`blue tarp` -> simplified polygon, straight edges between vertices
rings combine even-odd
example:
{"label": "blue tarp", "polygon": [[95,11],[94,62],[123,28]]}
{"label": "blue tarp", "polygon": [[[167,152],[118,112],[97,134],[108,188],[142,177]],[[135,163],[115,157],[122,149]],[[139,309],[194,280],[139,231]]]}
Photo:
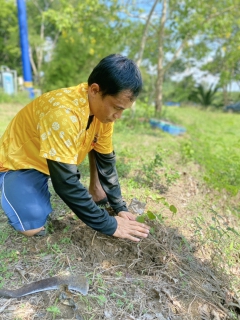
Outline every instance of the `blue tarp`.
{"label": "blue tarp", "polygon": [[150,125],[154,128],[158,128],[164,131],[170,133],[168,134],[177,135],[182,134],[186,132],[186,129],[183,127],[177,126],[167,122],[160,120],[154,119],[150,119]]}
{"label": "blue tarp", "polygon": [[163,104],[166,106],[173,106],[180,107],[180,103],[175,102],[171,101],[168,101]]}

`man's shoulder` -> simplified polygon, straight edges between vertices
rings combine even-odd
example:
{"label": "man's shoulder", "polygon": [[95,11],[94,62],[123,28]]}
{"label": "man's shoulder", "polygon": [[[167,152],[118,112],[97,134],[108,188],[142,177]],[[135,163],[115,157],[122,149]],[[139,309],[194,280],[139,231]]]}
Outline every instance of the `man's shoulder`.
{"label": "man's shoulder", "polygon": [[41,98],[48,98],[66,96],[66,95],[73,96],[82,96],[80,95],[86,96],[88,89],[88,84],[86,83],[81,83],[75,86],[60,88],[47,92],[41,95]]}
{"label": "man's shoulder", "polygon": [[95,127],[97,131],[98,129],[98,131],[103,133],[104,132],[113,132],[114,122],[104,123],[100,122],[97,118],[93,117],[95,118]]}
{"label": "man's shoulder", "polygon": [[87,83],[82,83],[80,84],[72,87],[62,88],[45,93],[41,96],[40,95],[38,103],[41,107],[41,105],[47,105],[52,108],[64,108],[72,111],[77,113],[81,112],[83,117],[85,113],[87,117],[89,113],[88,111],[89,107],[87,89]]}

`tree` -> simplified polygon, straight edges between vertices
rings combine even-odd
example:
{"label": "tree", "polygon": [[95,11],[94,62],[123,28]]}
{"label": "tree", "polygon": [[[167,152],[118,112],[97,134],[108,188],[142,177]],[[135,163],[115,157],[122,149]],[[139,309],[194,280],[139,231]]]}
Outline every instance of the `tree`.
{"label": "tree", "polygon": [[45,79],[44,90],[48,90],[56,87],[73,85],[82,81],[86,81],[87,76],[99,60],[110,53],[119,52],[123,51],[124,47],[124,43],[123,39],[127,31],[126,26],[122,24],[117,14],[119,6],[116,1],[112,1],[111,5],[107,3],[101,3],[96,0],[90,0],[83,3],[76,1],[66,2],[65,14],[59,16],[53,9],[49,10],[47,14],[51,21],[61,32],[55,47],[51,62],[45,65]]}
{"label": "tree", "polygon": [[1,6],[0,15],[0,59],[1,65],[5,65],[11,69],[16,69],[18,73],[20,73],[21,59],[19,44],[19,36],[18,27],[17,12],[16,8],[15,1],[11,0],[7,1],[3,0],[0,0],[0,8]]}
{"label": "tree", "polygon": [[213,35],[215,42],[217,48],[214,56],[212,60],[207,62],[202,68],[202,70],[208,70],[213,74],[219,77],[219,84],[222,89],[223,95],[223,101],[225,106],[229,103],[228,90],[232,81],[239,82],[240,78],[239,74],[240,68],[240,61],[238,51],[239,46],[240,48],[240,33],[239,28],[237,23],[240,22],[238,15],[237,14],[233,22],[228,21],[224,23],[224,29],[222,25],[216,27]]}
{"label": "tree", "polygon": [[161,6],[156,7],[155,14],[152,14],[152,19],[148,32],[147,44],[143,55],[143,59],[147,59],[153,65],[157,66],[156,99],[155,103],[156,109],[156,114],[160,114],[162,107],[162,89],[164,77],[166,73],[179,58],[181,54],[185,59],[194,58],[200,60],[207,56],[212,51],[216,49],[206,45],[211,44],[218,36],[218,31],[224,28],[224,24],[231,25],[238,11],[239,3],[237,0],[227,0],[223,3],[216,0],[212,0],[211,3],[194,0],[188,0],[181,2],[174,0],[162,0]]}
{"label": "tree", "polygon": [[[33,0],[27,2],[28,19],[28,23],[29,41],[30,47],[29,49],[31,66],[33,71],[34,79],[35,84],[41,87],[42,85],[41,81],[42,79],[41,75],[42,71],[42,67],[44,62],[44,58],[47,54],[51,54],[49,51],[53,49],[58,39],[60,32],[52,22],[48,15],[48,10],[59,10],[59,3],[51,0]],[[46,43],[47,38],[51,39],[51,48],[47,48]]]}
{"label": "tree", "polygon": [[151,8],[149,13],[147,17],[146,23],[144,25],[143,33],[141,39],[140,47],[139,51],[137,55],[136,63],[138,67],[142,64],[141,63],[147,39],[147,35],[151,20],[152,16],[157,5],[159,1],[160,0],[155,0],[152,7]]}

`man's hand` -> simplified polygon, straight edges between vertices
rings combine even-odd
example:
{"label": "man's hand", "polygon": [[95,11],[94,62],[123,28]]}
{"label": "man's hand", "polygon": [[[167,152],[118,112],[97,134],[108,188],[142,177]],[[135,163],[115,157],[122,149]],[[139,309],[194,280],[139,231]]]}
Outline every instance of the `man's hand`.
{"label": "man's hand", "polygon": [[118,217],[119,216],[125,219],[130,220],[131,220],[135,221],[136,219],[136,215],[135,215],[130,212],[124,211],[122,211],[118,213]]}
{"label": "man's hand", "polygon": [[145,238],[148,236],[150,227],[142,223],[135,221],[136,218],[132,213],[128,212],[122,211],[117,214],[119,215],[114,218],[117,220],[117,228],[113,236],[116,237],[120,238],[129,239],[136,242],[140,241],[139,237],[141,238]]}

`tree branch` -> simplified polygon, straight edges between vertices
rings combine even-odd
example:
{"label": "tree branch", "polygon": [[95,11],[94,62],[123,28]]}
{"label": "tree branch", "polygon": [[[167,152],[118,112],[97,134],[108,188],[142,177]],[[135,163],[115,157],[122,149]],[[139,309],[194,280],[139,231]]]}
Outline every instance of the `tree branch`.
{"label": "tree branch", "polygon": [[37,76],[38,72],[37,74],[37,70],[34,60],[33,61],[32,49],[33,48],[29,47],[29,52],[30,62],[35,76]]}
{"label": "tree branch", "polygon": [[145,24],[143,33],[140,46],[140,49],[137,60],[136,61],[137,66],[139,67],[141,63],[143,54],[144,51],[147,38],[147,35],[148,29],[152,15],[159,0],[155,0],[155,1],[151,9],[147,18],[146,24]]}
{"label": "tree branch", "polygon": [[164,72],[170,68],[177,59],[181,52],[188,40],[188,37],[186,37],[182,42],[177,50],[174,54],[173,58],[171,60],[164,68]]}

